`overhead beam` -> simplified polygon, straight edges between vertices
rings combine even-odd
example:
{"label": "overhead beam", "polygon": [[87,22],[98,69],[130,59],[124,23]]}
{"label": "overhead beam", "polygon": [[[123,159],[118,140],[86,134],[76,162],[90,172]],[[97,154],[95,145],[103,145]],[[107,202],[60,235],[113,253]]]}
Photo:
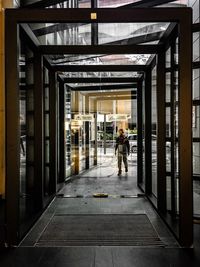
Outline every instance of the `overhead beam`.
{"label": "overhead beam", "polygon": [[164,43],[165,45],[165,49],[167,50],[175,40],[178,36],[178,24],[176,23],[170,23],[170,24],[165,32],[161,38],[159,43],[162,44]]}
{"label": "overhead beam", "polygon": [[174,31],[177,24],[178,23],[170,23],[168,27],[164,33],[160,40],[160,42],[165,43],[169,38],[172,34],[173,30]]}
{"label": "overhead beam", "polygon": [[[109,23],[118,22],[118,23],[126,21],[126,23],[133,22],[168,22],[176,22],[184,19],[186,15],[190,13],[190,8],[184,7],[182,8],[150,8],[146,9],[144,8],[124,9],[114,8],[107,8],[93,9],[92,11],[97,13],[97,18],[94,23]],[[87,8],[79,9],[74,8],[66,9],[61,8],[57,9],[53,8],[47,9],[26,9],[26,12],[23,8],[21,9],[6,9],[5,13],[7,17],[12,18],[13,24],[14,22],[21,23],[71,23],[91,23],[95,21],[91,19],[91,9]]]}
{"label": "overhead beam", "polygon": [[200,67],[200,61],[197,61],[192,63],[192,68],[195,69],[199,69]]}
{"label": "overhead beam", "polygon": [[84,60],[90,60],[92,61],[94,59],[103,57],[106,56],[102,54],[100,55],[56,55],[56,58],[52,59],[55,65],[56,64],[63,64],[71,62],[80,62]]}
{"label": "overhead beam", "polygon": [[88,91],[105,90],[115,90],[132,89],[137,89],[137,85],[135,84],[118,84],[116,85],[110,85],[94,86],[74,87],[70,87],[72,91]]}
{"label": "overhead beam", "polygon": [[192,25],[192,32],[200,32],[200,23],[196,23]]}
{"label": "overhead beam", "polygon": [[134,78],[130,77],[126,78],[120,77],[105,77],[101,78],[97,77],[87,78],[82,77],[80,78],[77,77],[73,78],[65,78],[63,79],[65,83],[135,83],[139,81],[141,79],[137,78]]}
{"label": "overhead beam", "polygon": [[72,72],[141,72],[146,71],[146,70],[148,66],[146,65],[105,65],[55,65],[55,64],[51,67],[55,70],[53,71]]}
{"label": "overhead beam", "polygon": [[38,50],[38,48],[40,45],[39,41],[34,34],[28,24],[20,24],[20,38],[24,40],[25,42],[29,44],[29,45],[34,51]]}
{"label": "overhead beam", "polygon": [[[92,93],[86,93],[84,94],[90,97],[97,96],[102,96],[102,94],[105,96],[115,96],[113,95],[122,96],[130,96],[131,98],[131,92],[130,90],[128,91],[124,91],[124,92],[122,91],[118,92],[120,91],[110,92],[102,92],[98,93],[100,92]],[[136,90],[135,93],[136,95]]]}
{"label": "overhead beam", "polygon": [[62,45],[40,45],[39,49],[42,54],[44,55],[48,55],[69,54],[119,54],[156,54],[162,51],[163,49],[163,45],[136,45],[132,44],[134,45],[121,45],[119,50],[119,47],[115,45],[101,45],[97,46],[83,45],[70,46]]}
{"label": "overhead beam", "polygon": [[[100,97],[96,98],[96,100],[97,102],[102,101],[118,100],[129,100],[133,99],[133,97],[132,99],[130,95],[130,97],[126,96],[117,96],[119,97],[116,96],[114,97]],[[136,100],[136,95],[135,98]]]}

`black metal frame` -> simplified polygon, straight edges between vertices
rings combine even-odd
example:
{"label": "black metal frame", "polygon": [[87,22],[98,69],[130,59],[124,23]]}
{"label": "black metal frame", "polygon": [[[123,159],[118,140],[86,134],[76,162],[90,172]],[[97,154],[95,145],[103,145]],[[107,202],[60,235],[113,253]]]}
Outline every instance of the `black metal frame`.
{"label": "black metal frame", "polygon": [[[19,100],[17,91],[18,85],[18,54],[17,49],[19,41],[19,23],[43,22],[68,23],[98,23],[127,22],[163,22],[168,21],[179,24],[179,37],[180,43],[179,48],[180,58],[180,92],[179,96],[180,106],[180,175],[180,228],[179,241],[184,246],[191,246],[193,241],[192,208],[192,176],[191,119],[191,107],[192,101],[191,94],[192,90],[191,77],[191,60],[192,56],[191,51],[191,9],[187,8],[177,8],[139,9],[84,9],[80,10],[74,9],[46,9],[38,10],[34,9],[30,10],[6,10],[5,14],[6,20],[5,26],[6,38],[6,119],[6,181],[7,213],[6,220],[8,231],[8,244],[16,244],[18,240],[19,206],[18,207],[19,193],[19,137],[19,125],[18,121],[19,109]],[[32,33],[26,32],[28,35],[28,40],[41,55],[69,53],[78,54],[119,54],[148,53],[159,54],[166,50],[164,44],[152,45],[125,45],[118,47],[113,45],[107,46],[103,45],[81,46],[46,46],[38,45]],[[52,134],[51,148],[51,154],[54,150],[55,155],[51,155],[53,161],[56,156],[56,114],[55,91],[55,72],[52,70],[52,77],[50,82],[51,94],[51,106],[54,107],[55,114],[52,114],[53,121],[51,122],[50,135]],[[55,176],[51,184],[52,188],[52,192],[56,192],[56,166],[53,166],[52,171]],[[151,150],[147,141],[150,140],[150,133],[145,133],[146,138],[145,145],[147,152]],[[91,12],[96,13],[98,18],[95,21],[90,19]],[[146,187],[147,193],[151,193],[149,179],[146,183]],[[162,148],[164,145],[164,138],[157,136]],[[152,93],[146,92],[146,96],[145,107],[149,107],[147,95]],[[160,164],[158,172],[162,173],[162,164]],[[146,155],[146,160],[150,159],[150,155]],[[165,37],[164,43],[168,39],[169,35]],[[146,108],[146,115],[149,119],[148,114]],[[151,89],[148,84],[147,88]],[[150,122],[148,128],[150,130]],[[163,149],[159,151],[163,153]],[[148,70],[146,74],[148,77]]]}

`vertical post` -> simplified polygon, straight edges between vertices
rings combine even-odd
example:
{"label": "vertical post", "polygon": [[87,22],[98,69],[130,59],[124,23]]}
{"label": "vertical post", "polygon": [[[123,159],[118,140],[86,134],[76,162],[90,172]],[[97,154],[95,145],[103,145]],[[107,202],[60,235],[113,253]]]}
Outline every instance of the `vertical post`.
{"label": "vertical post", "polygon": [[[75,140],[75,174],[78,174],[80,169],[79,163],[80,165],[79,149],[79,130],[80,132],[79,126],[75,131],[74,142]],[[79,92],[76,91],[75,94],[75,113],[79,114]]]}
{"label": "vertical post", "polygon": [[147,194],[151,194],[152,192],[152,156],[151,137],[151,85],[152,79],[151,74],[151,70],[150,68],[146,71],[145,86],[145,134],[144,132],[145,140],[145,176],[146,174],[145,183],[145,193]]}
{"label": "vertical post", "polygon": [[166,210],[166,123],[165,90],[165,51],[162,52],[158,54],[157,71],[157,126],[157,207],[160,212],[165,212]]}
{"label": "vertical post", "polygon": [[43,60],[41,54],[37,53],[34,54],[34,162],[35,166],[34,171],[34,201],[36,210],[40,210],[43,206],[43,196],[44,164],[44,146],[43,142],[44,138],[44,125],[43,120],[44,116],[43,97]]}
{"label": "vertical post", "polygon": [[94,165],[97,165],[97,151],[98,147],[97,136],[97,100],[94,100],[94,105],[95,119],[95,123],[94,121],[95,125],[95,137],[94,152]]}
{"label": "vertical post", "polygon": [[49,190],[50,194],[52,194],[56,193],[57,177],[57,121],[56,123],[57,117],[57,100],[56,75],[54,71],[50,69],[49,74],[49,125],[50,145],[50,173]]}
{"label": "vertical post", "polygon": [[[99,40],[98,39],[98,23],[92,23],[91,28],[91,44],[94,45],[98,45]],[[91,0],[91,8],[97,8],[98,6],[98,0]]]}
{"label": "vertical post", "polygon": [[78,174],[79,172],[79,131],[80,131],[78,122],[76,121],[75,120],[75,115],[79,113],[79,92],[75,91],[74,91],[72,95],[72,114],[73,118],[72,123],[72,128],[71,132],[72,132],[71,138],[72,137],[71,142],[73,157],[72,155],[73,174]]}
{"label": "vertical post", "polygon": [[104,131],[103,135],[104,141],[104,156],[106,153],[106,114],[104,114]]}
{"label": "vertical post", "polygon": [[98,0],[91,0],[91,8],[97,8],[98,6]]}
{"label": "vertical post", "polygon": [[134,128],[133,124],[134,126],[134,118],[135,114],[134,105],[134,101],[136,94],[135,96],[135,91],[133,90],[131,90],[131,117],[129,125],[129,129],[133,130]]}
{"label": "vertical post", "polygon": [[191,30],[192,22],[192,11],[188,8],[184,15],[180,21],[179,30],[179,53],[180,73],[179,82],[180,80],[179,95],[179,119],[180,117],[179,126],[179,160],[180,176],[179,188],[180,196],[179,194],[180,220],[180,232],[179,236],[181,244],[188,247],[192,245],[193,241],[193,209],[192,166],[192,34]]}
{"label": "vertical post", "polygon": [[[89,146],[90,136],[89,129],[90,123],[91,122],[87,121],[85,123],[85,134],[86,150],[86,158],[85,165],[86,163],[85,168],[88,169],[89,169],[90,163],[90,153]],[[89,97],[87,94],[85,97],[85,111],[87,115],[89,112]]]}
{"label": "vertical post", "polygon": [[174,41],[171,47],[171,74],[170,99],[170,107],[171,105],[170,112],[170,116],[171,136],[171,149],[170,153],[171,157],[171,208],[172,216],[175,216],[176,211],[175,206],[176,206],[175,197],[175,158],[174,156],[175,142],[175,102],[174,95],[176,87],[175,82],[175,44],[176,46],[175,41]]}
{"label": "vertical post", "polygon": [[17,243],[19,236],[19,193],[20,171],[20,136],[19,113],[19,55],[18,47],[19,41],[19,29],[16,22],[13,18],[11,19],[8,14],[6,14],[5,21],[5,56],[6,90],[6,158],[6,213],[7,235],[7,243],[13,245]]}
{"label": "vertical post", "polygon": [[[113,114],[116,114],[116,100],[113,100]],[[114,124],[113,129],[114,127],[113,134],[115,137],[116,135],[116,121],[117,120],[113,121],[113,126]],[[114,140],[114,139],[113,138],[113,140]]]}
{"label": "vertical post", "polygon": [[64,83],[60,81],[59,84],[59,183],[64,182],[65,178],[66,168],[66,152],[65,133],[65,88]]}
{"label": "vertical post", "polygon": [[5,129],[5,86],[4,61],[4,15],[3,10],[2,12],[0,8],[0,130],[1,128],[0,135],[0,184],[0,196],[3,196],[5,199]]}
{"label": "vertical post", "polygon": [[138,82],[137,87],[137,183],[138,185],[142,183],[143,181],[143,165],[142,167],[143,161],[143,148],[142,129],[142,80]]}

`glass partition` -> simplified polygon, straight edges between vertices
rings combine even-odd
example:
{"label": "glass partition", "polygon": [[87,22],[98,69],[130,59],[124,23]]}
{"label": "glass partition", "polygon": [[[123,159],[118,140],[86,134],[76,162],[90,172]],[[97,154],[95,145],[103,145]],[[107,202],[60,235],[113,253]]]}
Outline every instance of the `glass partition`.
{"label": "glass partition", "polygon": [[152,123],[151,130],[152,136],[151,134],[152,153],[152,192],[157,198],[157,80],[156,82],[157,72],[156,67],[154,67],[152,71],[152,101],[151,105],[152,111]]}
{"label": "glass partition", "polygon": [[81,45],[91,45],[95,43],[99,45],[124,45],[152,43],[157,43],[162,37],[169,25],[170,24],[166,22],[138,23],[119,23],[114,23],[52,23],[40,24],[34,23],[30,23],[29,26],[37,38],[41,45],[68,45],[72,46]]}

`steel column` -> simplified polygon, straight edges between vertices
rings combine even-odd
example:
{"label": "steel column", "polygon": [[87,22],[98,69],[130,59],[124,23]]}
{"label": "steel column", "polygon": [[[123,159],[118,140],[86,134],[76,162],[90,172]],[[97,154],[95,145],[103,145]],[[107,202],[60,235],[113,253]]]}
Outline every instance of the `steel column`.
{"label": "steel column", "polygon": [[9,245],[16,245],[18,241],[19,235],[19,204],[20,160],[20,135],[19,112],[19,53],[18,49],[19,41],[19,28],[14,21],[6,17],[5,26],[5,71],[6,75],[5,79],[6,93],[6,214],[7,236],[7,241]]}
{"label": "steel column", "polygon": [[165,51],[161,52],[163,53],[158,54],[157,67],[157,93],[156,91],[157,99],[157,207],[160,212],[165,212],[166,210],[166,140],[165,142],[166,136],[166,119],[165,96]]}
{"label": "steel column", "polygon": [[103,128],[104,130],[103,134],[104,146],[104,156],[106,153],[106,114],[104,114],[104,124]]}
{"label": "steel column", "polygon": [[[90,163],[90,148],[89,150],[90,144],[89,146],[90,138],[90,131],[89,133],[90,127],[90,123],[91,122],[87,121],[85,123],[85,139],[86,147],[85,152],[86,156],[85,167],[87,169],[89,169]],[[90,111],[89,110],[89,97],[87,94],[85,97],[85,112],[87,115]]]}
{"label": "steel column", "polygon": [[[94,45],[98,45],[99,40],[98,39],[98,23],[92,23],[91,26],[91,44]],[[98,6],[98,1],[96,0],[91,0],[91,8],[97,8]]]}
{"label": "steel column", "polygon": [[[80,127],[77,129],[75,129],[74,136],[74,144],[75,152],[74,150],[75,155],[74,164],[75,164],[75,168],[74,173],[77,174],[79,173],[80,169],[80,165],[79,148],[79,143],[80,139],[79,137]],[[75,92],[75,110],[74,110],[76,114],[79,114],[79,92]]]}
{"label": "steel column", "polygon": [[143,147],[142,128],[142,97],[143,83],[141,80],[139,83],[138,81],[137,96],[137,183],[138,185],[142,183],[143,181]]}
{"label": "steel column", "polygon": [[94,165],[97,165],[97,152],[98,148],[97,133],[97,102],[98,101],[94,100],[94,113],[95,117],[94,121],[95,125],[95,136],[94,151]]}
{"label": "steel column", "polygon": [[152,192],[152,156],[151,137],[151,87],[152,83],[151,70],[150,67],[148,71],[146,71],[145,80],[145,93],[144,91],[145,97],[145,130],[144,135],[145,157],[145,193],[147,194],[151,194]]}
{"label": "steel column", "polygon": [[180,83],[179,92],[179,172],[179,180],[180,178],[179,187],[180,193],[179,197],[180,219],[180,234],[179,236],[181,244],[188,247],[193,244],[193,198],[192,165],[192,34],[191,30],[192,20],[192,12],[190,8],[184,18],[180,21],[179,30],[179,51],[180,75],[179,79]]}
{"label": "steel column", "polygon": [[66,152],[65,133],[65,89],[64,82],[63,84],[60,80],[59,85],[59,126],[59,141],[58,139],[59,145],[59,163],[58,161],[59,167],[59,183],[64,182],[65,178],[66,168]]}
{"label": "steel column", "polygon": [[38,53],[34,53],[34,67],[33,65],[34,71],[34,202],[36,210],[41,210],[43,206],[43,191],[44,169],[44,143],[43,145],[44,137],[44,124],[43,120],[44,116],[43,97],[43,61],[42,56]]}
{"label": "steel column", "polygon": [[57,177],[57,98],[56,77],[56,73],[50,69],[49,74],[49,127],[50,147],[50,174],[49,189],[49,193],[52,194],[56,193]]}
{"label": "steel column", "polygon": [[175,62],[175,49],[176,43],[174,42],[171,47],[171,86],[170,91],[171,89],[170,96],[170,116],[171,136],[171,149],[170,153],[171,157],[171,208],[172,216],[175,216],[176,211],[175,202],[175,155],[174,157],[175,149],[175,138],[176,140],[175,131],[175,101],[176,101],[174,96],[175,96],[176,85],[175,82],[175,73],[176,69]]}

